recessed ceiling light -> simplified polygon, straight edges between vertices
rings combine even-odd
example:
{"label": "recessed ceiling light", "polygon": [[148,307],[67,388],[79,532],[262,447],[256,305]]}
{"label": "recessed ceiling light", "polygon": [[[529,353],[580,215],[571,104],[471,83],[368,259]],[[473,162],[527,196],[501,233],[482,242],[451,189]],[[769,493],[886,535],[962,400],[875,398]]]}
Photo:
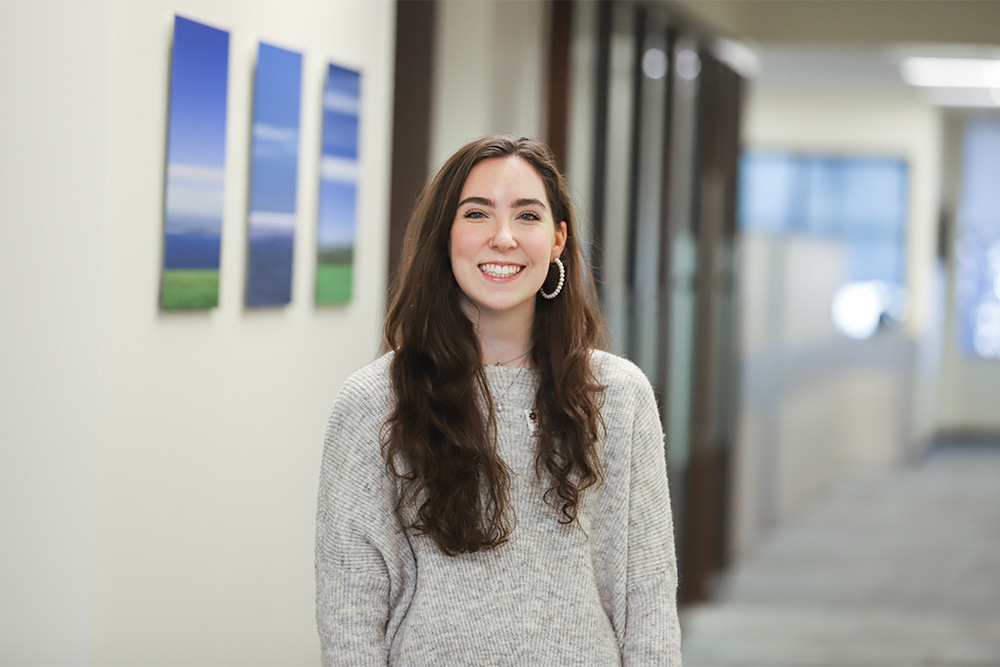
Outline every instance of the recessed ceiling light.
{"label": "recessed ceiling light", "polygon": [[669,65],[666,53],[661,49],[653,47],[647,50],[644,54],[642,60],[642,69],[645,75],[652,79],[661,79],[666,75]]}
{"label": "recessed ceiling light", "polygon": [[701,67],[701,60],[697,53],[692,49],[686,48],[679,51],[676,57],[676,71],[683,79],[692,80],[698,77]]}
{"label": "recessed ceiling light", "polygon": [[985,59],[910,57],[901,61],[901,73],[906,82],[915,86],[955,88],[1000,88],[1000,60]]}

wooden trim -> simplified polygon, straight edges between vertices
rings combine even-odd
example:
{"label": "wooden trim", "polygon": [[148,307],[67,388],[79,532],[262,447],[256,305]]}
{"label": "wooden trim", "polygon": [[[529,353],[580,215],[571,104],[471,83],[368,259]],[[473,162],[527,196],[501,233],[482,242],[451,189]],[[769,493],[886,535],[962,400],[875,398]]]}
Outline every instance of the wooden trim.
{"label": "wooden trim", "polygon": [[637,302],[639,225],[640,180],[643,109],[643,97],[645,86],[645,78],[642,68],[642,60],[646,38],[647,12],[643,7],[634,8],[632,32],[633,39],[632,84],[632,113],[630,118],[627,187],[625,270],[626,297],[628,301],[626,312],[626,349],[629,356],[635,357],[638,349],[639,331],[636,320],[639,306]]}
{"label": "wooden trim", "polygon": [[668,61],[664,107],[662,137],[661,191],[660,208],[660,237],[658,282],[659,302],[659,339],[657,383],[655,389],[659,402],[662,422],[666,433],[670,393],[670,358],[672,335],[672,322],[670,304],[673,287],[672,280],[674,243],[678,230],[670,215],[671,195],[673,187],[674,115],[674,106],[676,102],[675,77],[673,73],[675,66],[675,48],[677,33],[673,28],[667,27],[665,48]]}
{"label": "wooden trim", "polygon": [[702,601],[711,597],[715,574],[718,570],[714,561],[716,525],[723,508],[718,504],[723,495],[724,478],[719,474],[724,465],[722,461],[722,452],[707,449],[703,449],[692,453],[685,475],[685,494],[683,510],[683,523],[685,530],[683,564],[678,595],[679,602],[686,603]]}
{"label": "wooden trim", "polygon": [[598,8],[596,75],[595,89],[596,101],[594,112],[594,132],[591,215],[592,225],[592,237],[590,263],[594,280],[601,293],[601,278],[603,271],[603,247],[605,235],[606,179],[609,112],[610,67],[610,52],[613,14],[612,0],[600,0]]}
{"label": "wooden trim", "polygon": [[713,280],[715,268],[715,247],[718,231],[715,221],[707,215],[709,199],[714,193],[705,191],[712,184],[716,164],[716,143],[718,124],[716,89],[716,62],[704,50],[700,54],[701,66],[698,94],[698,115],[695,178],[692,225],[697,246],[697,265],[694,290],[696,295],[695,316],[695,339],[692,397],[691,451],[710,448],[709,437],[711,420],[713,316]]}
{"label": "wooden trim", "polygon": [[704,50],[700,50],[701,66],[698,94],[698,116],[693,225],[697,246],[694,364],[691,391],[690,456],[686,478],[685,519],[684,523],[685,575],[681,595],[686,603],[710,598],[712,578],[715,571],[716,539],[721,512],[718,501],[721,496],[719,452],[712,439],[715,387],[714,363],[718,363],[715,330],[717,323],[715,316],[716,297],[714,282],[717,246],[721,230],[718,221],[711,214],[717,209],[707,206],[718,193],[713,189],[717,176],[720,138],[719,131],[718,63]]}
{"label": "wooden trim", "polygon": [[573,21],[573,3],[569,0],[549,0],[549,55],[546,142],[552,150],[561,169],[565,169],[567,162],[569,91],[570,85],[570,57]]}
{"label": "wooden trim", "polygon": [[426,181],[429,158],[429,139],[431,123],[431,96],[435,32],[436,0],[396,0],[396,41],[393,113],[391,181],[387,273],[389,286],[393,285],[401,256],[406,226],[418,196]]}

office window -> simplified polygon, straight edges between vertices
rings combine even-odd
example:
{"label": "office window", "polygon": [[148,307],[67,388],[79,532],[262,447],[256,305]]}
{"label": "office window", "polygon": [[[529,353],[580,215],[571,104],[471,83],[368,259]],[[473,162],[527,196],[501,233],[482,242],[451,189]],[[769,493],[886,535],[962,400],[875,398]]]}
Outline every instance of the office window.
{"label": "office window", "polygon": [[776,236],[808,236],[825,238],[844,244],[846,253],[845,282],[832,307],[834,322],[843,333],[854,338],[865,338],[873,334],[887,321],[901,319],[905,306],[905,233],[907,220],[908,168],[902,159],[889,157],[809,154],[782,151],[750,150],[741,157],[738,216],[741,229],[746,233]]}
{"label": "office window", "polygon": [[964,135],[962,183],[960,195],[955,264],[956,300],[960,346],[967,355],[983,358],[1000,359],[1000,186],[1000,120],[977,119],[969,122]]}

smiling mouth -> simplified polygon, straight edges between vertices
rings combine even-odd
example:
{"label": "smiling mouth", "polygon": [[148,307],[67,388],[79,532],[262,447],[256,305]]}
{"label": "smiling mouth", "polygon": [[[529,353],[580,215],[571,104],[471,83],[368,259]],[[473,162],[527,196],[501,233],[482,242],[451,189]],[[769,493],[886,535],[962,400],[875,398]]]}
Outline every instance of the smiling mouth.
{"label": "smiling mouth", "polygon": [[523,270],[524,266],[519,265],[486,263],[479,265],[480,270],[487,275],[497,278],[506,278],[515,275]]}

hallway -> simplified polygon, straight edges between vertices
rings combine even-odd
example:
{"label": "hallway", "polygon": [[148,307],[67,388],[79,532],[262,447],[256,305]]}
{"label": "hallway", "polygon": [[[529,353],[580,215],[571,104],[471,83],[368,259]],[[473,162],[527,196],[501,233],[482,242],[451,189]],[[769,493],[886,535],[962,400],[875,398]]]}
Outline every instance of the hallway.
{"label": "hallway", "polygon": [[687,609],[682,617],[686,667],[848,667],[913,667],[923,665],[962,667],[1000,665],[1000,446],[958,445],[934,449],[921,463],[893,471],[857,473],[839,480],[822,499],[804,509],[798,518],[773,533],[731,573],[714,601]]}

